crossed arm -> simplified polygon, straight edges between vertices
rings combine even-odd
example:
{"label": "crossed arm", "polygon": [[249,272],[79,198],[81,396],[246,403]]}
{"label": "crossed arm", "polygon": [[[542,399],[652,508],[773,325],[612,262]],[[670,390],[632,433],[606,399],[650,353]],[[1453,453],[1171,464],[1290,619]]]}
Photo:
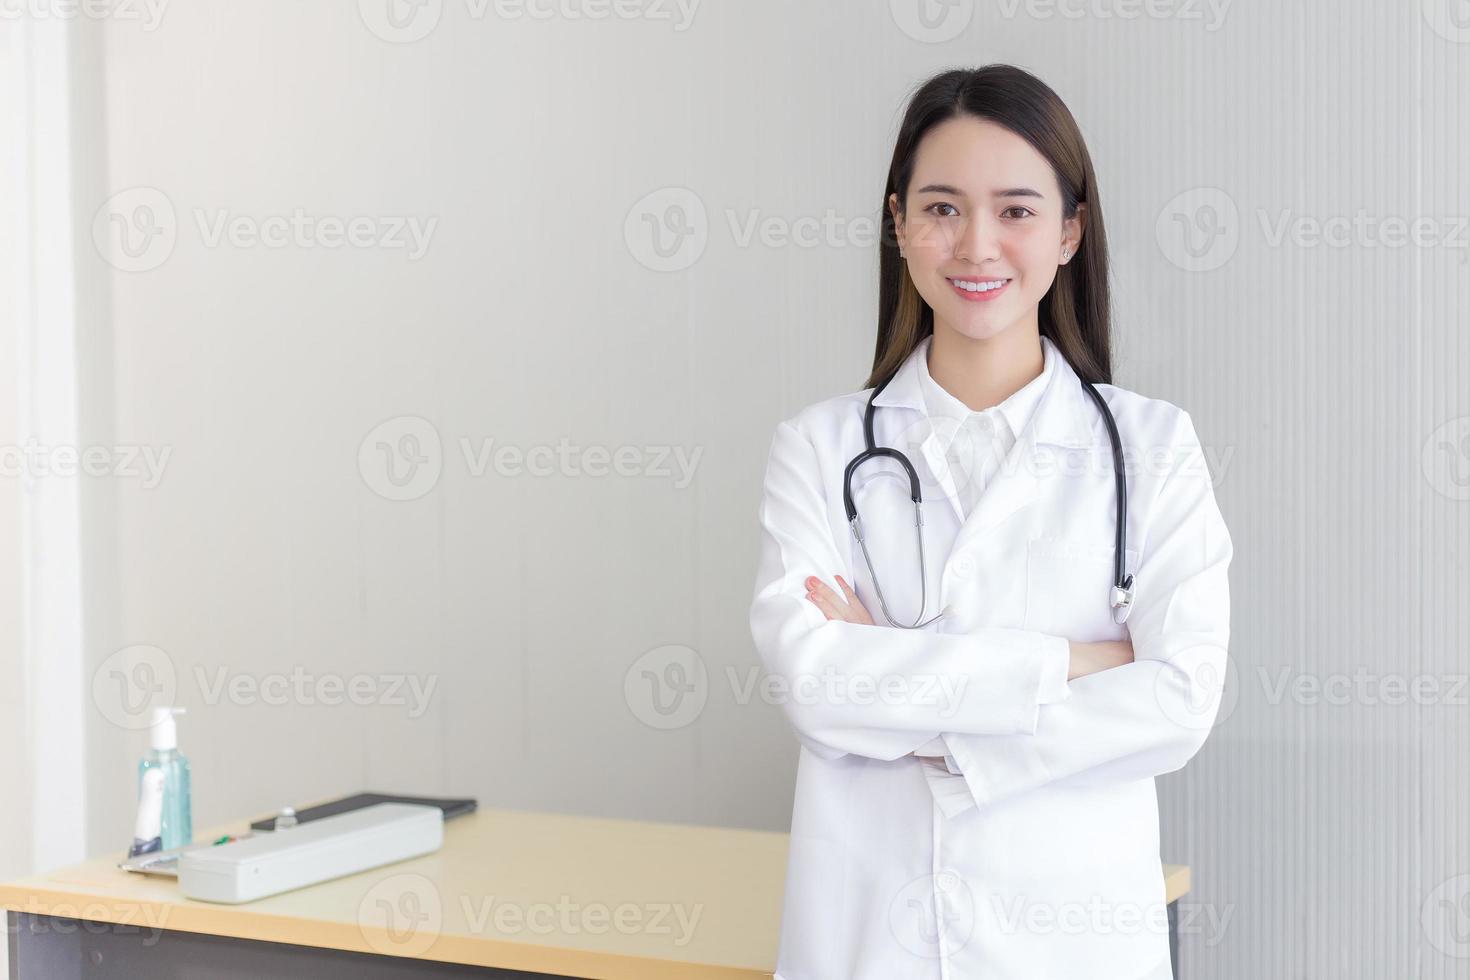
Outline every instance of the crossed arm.
{"label": "crossed arm", "polygon": [[[827,620],[838,620],[861,625],[875,625],[872,616],[842,576],[838,574],[833,576],[843,592],[839,595],[817,576],[806,578],[807,597],[823,614]],[[1133,648],[1130,640],[1093,642],[1068,641],[1069,661],[1067,675],[1067,681],[1114,667],[1133,662]]]}
{"label": "crossed arm", "polygon": [[[1181,413],[1174,442],[1176,464],[1160,485],[1136,579],[1140,582],[1129,621],[1129,641],[1083,644],[1032,631],[983,628],[963,636],[877,627],[844,579],[837,579],[841,595],[818,577],[824,570],[844,567],[829,527],[815,452],[809,440],[788,422],[776,427],[761,507],[762,549],[750,622],[757,649],[770,672],[787,678],[820,670],[863,671],[910,678],[923,673],[967,682],[964,695],[942,711],[930,704],[803,701],[785,709],[803,746],[828,760],[849,754],[887,760],[928,752],[935,739],[942,739],[950,775],[962,776],[976,805],[987,805],[1058,779],[1131,781],[1179,769],[1199,750],[1216,717],[1227,660],[1229,606],[1227,570],[1233,547],[1215,503],[1200,446],[1187,414]],[[1045,698],[1045,664],[1064,650],[1067,662],[1067,698],[1058,701]]]}

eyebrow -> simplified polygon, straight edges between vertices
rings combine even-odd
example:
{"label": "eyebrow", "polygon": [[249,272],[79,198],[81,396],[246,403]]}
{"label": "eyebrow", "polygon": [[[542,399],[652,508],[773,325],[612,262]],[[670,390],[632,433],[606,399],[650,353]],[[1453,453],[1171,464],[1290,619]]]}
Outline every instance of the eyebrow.
{"label": "eyebrow", "polygon": [[[1043,195],[1034,189],[1022,187],[994,191],[991,195],[993,198],[1014,197],[1030,197],[1043,199]],[[936,193],[959,197],[967,197],[964,191],[951,185],[943,184],[929,184],[919,189],[914,193]]]}

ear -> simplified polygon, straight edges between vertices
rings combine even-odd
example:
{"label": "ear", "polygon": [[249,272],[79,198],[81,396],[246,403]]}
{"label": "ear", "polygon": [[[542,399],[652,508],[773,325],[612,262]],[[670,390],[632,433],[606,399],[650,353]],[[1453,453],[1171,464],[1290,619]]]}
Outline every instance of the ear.
{"label": "ear", "polygon": [[897,240],[895,244],[900,247],[904,244],[904,220],[897,192],[890,194],[887,203],[893,218]]}
{"label": "ear", "polygon": [[1064,249],[1068,250],[1071,256],[1079,255],[1081,242],[1087,221],[1087,205],[1080,202],[1077,206],[1077,213],[1071,218],[1064,220],[1063,225],[1062,244]]}

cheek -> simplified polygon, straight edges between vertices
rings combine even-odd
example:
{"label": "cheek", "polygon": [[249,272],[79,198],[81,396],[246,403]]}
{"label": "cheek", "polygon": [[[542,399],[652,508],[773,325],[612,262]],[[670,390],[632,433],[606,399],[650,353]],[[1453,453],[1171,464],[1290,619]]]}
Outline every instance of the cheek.
{"label": "cheek", "polygon": [[1044,293],[1055,278],[1060,259],[1060,236],[1049,231],[1043,232],[1039,231],[1017,236],[1011,241],[1009,260],[1015,269],[1021,273],[1028,292],[1033,291]]}
{"label": "cheek", "polygon": [[1013,259],[1025,269],[1032,270],[1056,265],[1059,259],[1061,238],[1059,232],[1054,229],[1032,226],[1031,228],[1017,231],[1009,240]]}

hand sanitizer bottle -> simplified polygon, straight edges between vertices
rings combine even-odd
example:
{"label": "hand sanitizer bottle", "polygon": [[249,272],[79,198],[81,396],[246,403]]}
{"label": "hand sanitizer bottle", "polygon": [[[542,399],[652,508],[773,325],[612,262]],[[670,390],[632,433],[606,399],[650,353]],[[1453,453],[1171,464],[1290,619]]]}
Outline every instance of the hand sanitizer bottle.
{"label": "hand sanitizer bottle", "polygon": [[140,762],[138,782],[140,797],[144,789],[144,776],[150,769],[159,769],[163,775],[163,791],[161,821],[161,845],[165,850],[192,843],[192,827],[190,773],[189,763],[178,750],[175,715],[184,713],[185,709],[174,707],[158,707],[153,709],[150,731],[151,749]]}

